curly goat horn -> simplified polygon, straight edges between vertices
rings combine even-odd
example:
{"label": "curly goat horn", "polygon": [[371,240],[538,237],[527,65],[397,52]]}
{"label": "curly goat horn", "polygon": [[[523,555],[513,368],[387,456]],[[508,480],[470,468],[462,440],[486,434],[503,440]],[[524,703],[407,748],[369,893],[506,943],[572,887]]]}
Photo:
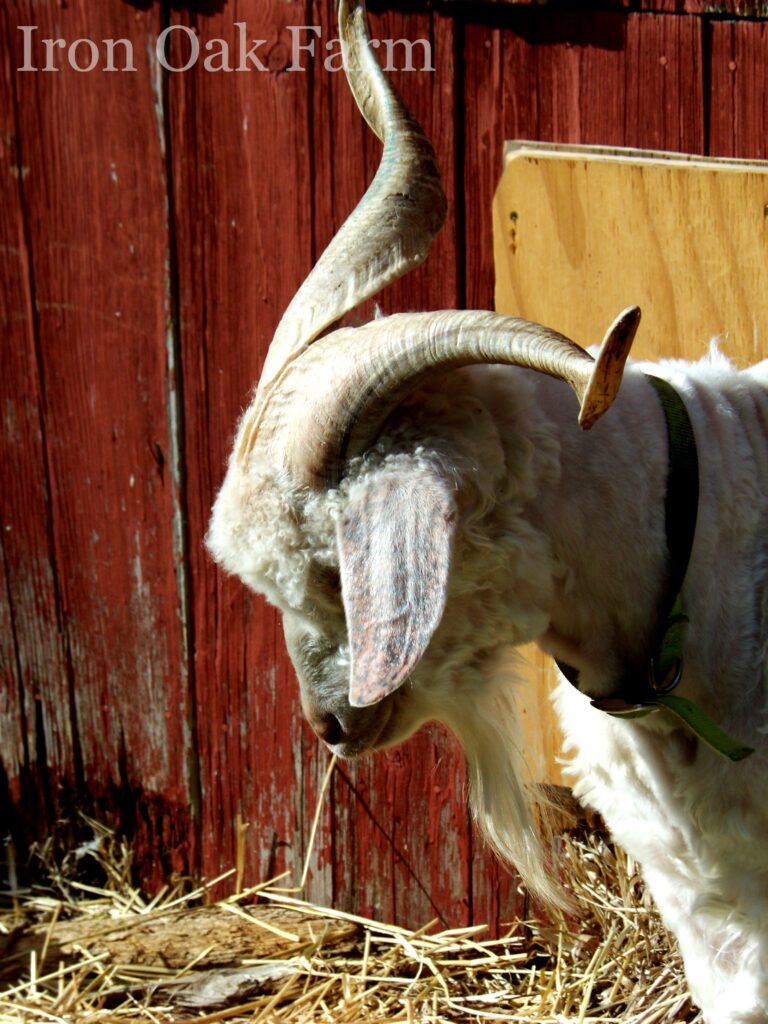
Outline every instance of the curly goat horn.
{"label": "curly goat horn", "polygon": [[296,359],[319,335],[349,311],[424,261],[433,239],[443,226],[447,205],[434,150],[417,121],[390,86],[369,45],[365,4],[360,0],[340,0],[339,21],[346,76],[358,106],[372,130],[384,143],[380,166],[368,190],[322,254],[288,306],[277,327],[262,370],[250,430],[242,439],[241,456],[252,445],[263,411],[287,366]]}
{"label": "curly goat horn", "polygon": [[610,326],[596,360],[576,344],[552,330],[527,321],[486,311],[450,311],[398,314],[355,328],[346,328],[320,339],[286,374],[262,439],[296,479],[312,488],[337,484],[345,461],[368,448],[389,413],[431,374],[473,364],[504,363],[537,370],[568,382],[580,400],[579,424],[587,430],[612,403],[620,384],[623,367],[641,316],[638,307],[629,307]]}
{"label": "curly goat horn", "polygon": [[393,315],[357,328],[347,328],[317,337],[349,310],[422,261],[445,218],[445,201],[434,151],[417,122],[391,88],[370,49],[363,0],[340,0],[339,17],[348,82],[364,118],[384,143],[381,165],[365,196],[329,245],[283,315],[270,348],[255,400],[242,423],[237,453],[243,460],[257,443],[309,488],[337,483],[345,460],[365,449],[393,408],[433,373],[476,363],[505,363],[538,370],[571,383],[582,404],[578,422],[587,430],[614,400],[640,315],[636,306],[622,312],[609,330],[597,360],[564,336],[537,324],[488,312],[452,311]]}

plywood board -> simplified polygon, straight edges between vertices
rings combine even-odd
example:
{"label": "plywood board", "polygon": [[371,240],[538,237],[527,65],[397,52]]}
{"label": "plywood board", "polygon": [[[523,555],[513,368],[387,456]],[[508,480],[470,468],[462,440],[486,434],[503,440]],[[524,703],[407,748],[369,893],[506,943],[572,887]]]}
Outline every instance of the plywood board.
{"label": "plywood board", "polygon": [[[768,260],[768,163],[688,157],[674,154],[510,142],[506,151],[504,172],[494,200],[494,246],[497,310],[551,325],[585,346],[598,343],[616,312],[632,303],[639,304],[644,316],[634,349],[638,359],[673,357],[694,360],[706,353],[711,339],[718,336],[721,349],[740,366],[749,365],[768,355]],[[544,696],[555,676],[550,660],[530,650],[532,684],[526,713],[529,754],[545,781],[560,782],[559,770],[552,767],[560,742],[559,731]]]}
{"label": "plywood board", "polygon": [[[613,11],[562,11],[554,18],[548,9],[535,6],[513,11],[508,9],[502,26],[489,19],[465,25],[462,71],[465,85],[463,176],[467,247],[466,252],[466,308],[488,308],[492,302],[492,196],[501,168],[501,152],[505,139],[534,139],[567,144],[587,143],[704,153],[708,141],[704,110],[725,105],[760,106],[760,78],[753,75],[753,89],[745,91],[741,75],[728,72],[717,91],[705,89],[707,58],[700,19]],[[741,120],[734,136],[742,155],[763,157],[749,121]],[[752,24],[746,34],[751,42],[760,26]]]}

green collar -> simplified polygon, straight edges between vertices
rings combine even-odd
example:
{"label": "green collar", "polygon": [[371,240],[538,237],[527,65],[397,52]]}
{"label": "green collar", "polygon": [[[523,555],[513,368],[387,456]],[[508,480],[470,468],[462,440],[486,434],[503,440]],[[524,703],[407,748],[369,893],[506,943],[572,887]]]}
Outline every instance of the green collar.
{"label": "green collar", "polygon": [[[683,643],[688,620],[683,611],[681,594],[693,544],[698,510],[699,479],[697,451],[693,428],[684,402],[671,384],[653,375],[645,375],[658,396],[665,414],[669,452],[669,463],[665,504],[665,527],[670,560],[668,585],[658,633],[644,678],[626,678],[614,696],[592,700],[592,706],[618,717],[637,718],[663,707],[679,717],[691,731],[719,753],[733,761],[739,761],[751,754],[753,749],[730,737],[690,700],[671,694],[683,675]],[[578,672],[570,666],[557,662],[558,668],[572,684],[578,687]]]}

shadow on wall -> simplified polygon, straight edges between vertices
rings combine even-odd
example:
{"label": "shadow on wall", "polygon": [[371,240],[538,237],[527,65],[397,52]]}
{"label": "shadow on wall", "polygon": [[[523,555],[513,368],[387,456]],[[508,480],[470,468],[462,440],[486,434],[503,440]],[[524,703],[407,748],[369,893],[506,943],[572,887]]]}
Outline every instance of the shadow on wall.
{"label": "shadow on wall", "polygon": [[[164,4],[174,10],[184,10],[198,14],[209,15],[222,12],[227,6],[229,0],[122,0],[128,5],[141,10],[148,10],[156,5]],[[393,0],[370,0],[366,5],[371,13],[377,14],[389,9],[399,10],[414,13],[420,11],[428,10],[440,5],[439,0]],[[471,4],[477,0],[470,0]],[[448,4],[450,10],[452,5]]]}
{"label": "shadow on wall", "polygon": [[[572,12],[572,0],[549,0],[546,9],[540,10],[525,3],[522,10],[513,2],[501,3],[495,0],[384,0],[367,0],[367,8],[372,15],[377,16],[388,10],[410,13],[433,11],[460,21],[472,24],[485,24],[491,28],[510,28],[528,41],[544,45],[570,44],[579,47],[595,47],[608,50],[621,50],[625,48],[626,11],[605,11],[598,19],[586,12]],[[184,11],[205,16],[221,13],[227,8],[230,0],[123,0],[128,6],[146,11],[157,5],[169,7],[174,11]],[[683,10],[686,0],[670,0],[676,10]],[[564,12],[552,18],[552,9]]]}
{"label": "shadow on wall", "polygon": [[[186,10],[193,14],[210,15],[221,13],[226,7],[229,0],[170,0],[170,7],[174,10]],[[168,0],[123,0],[123,2],[134,8],[145,11],[150,9],[154,6],[163,4],[168,5]]]}

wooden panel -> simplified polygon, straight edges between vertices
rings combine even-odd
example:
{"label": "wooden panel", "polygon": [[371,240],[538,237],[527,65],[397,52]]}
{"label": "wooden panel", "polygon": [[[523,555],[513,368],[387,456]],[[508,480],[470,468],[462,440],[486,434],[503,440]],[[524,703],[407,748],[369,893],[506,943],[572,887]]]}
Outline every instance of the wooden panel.
{"label": "wooden panel", "polygon": [[5,116],[12,112],[4,157],[15,177],[2,176],[9,204],[4,217],[4,259],[11,275],[3,318],[12,322],[11,351],[4,353],[5,441],[10,459],[3,461],[4,556],[17,653],[16,672],[3,686],[17,693],[26,772],[43,775],[48,813],[27,822],[35,832],[44,833],[53,816],[80,806],[136,832],[137,853],[159,878],[165,869],[185,867],[190,841],[186,659],[177,580],[183,561],[174,532],[181,514],[173,450],[172,388],[166,355],[166,300],[167,228],[163,212],[165,187],[151,79],[147,74],[80,73],[72,68],[62,49],[55,50],[55,72],[13,72],[24,63],[18,25],[37,25],[39,37],[130,37],[141,54],[159,25],[156,14],[74,0],[66,5],[19,2],[3,6]]}
{"label": "wooden panel", "polygon": [[768,25],[713,21],[708,24],[708,51],[710,55],[709,75],[711,82],[710,100],[707,107],[709,119],[708,129],[709,143],[708,152],[713,155],[758,159],[768,158],[768,77],[765,72],[768,55]]}
{"label": "wooden panel", "polygon": [[[725,16],[742,19],[768,19],[768,6],[764,0],[593,0],[579,5],[582,10],[637,10],[661,13],[705,15],[712,17]],[[549,7],[549,18],[559,17],[562,9],[569,11],[574,7],[568,0],[480,0],[481,3],[500,5],[505,4],[525,7],[531,5]],[[442,0],[450,4],[454,0]],[[456,0],[465,4],[468,0]]]}
{"label": "wooden panel", "polygon": [[[481,23],[468,23],[463,40],[464,96],[463,168],[466,251],[466,305],[471,308],[493,308],[495,271],[493,259],[492,199],[501,171],[505,138],[535,138],[549,141],[654,147],[704,152],[702,24],[698,19],[608,12],[590,14],[510,9]],[[521,907],[514,879],[476,843],[473,849],[473,882],[472,901],[474,918],[501,924]],[[538,682],[550,672],[544,658],[532,657],[534,667],[528,688],[527,715],[538,720],[544,714],[550,722],[546,686]],[[551,764],[551,749],[557,742],[555,738],[540,752],[545,764]],[[549,264],[545,253],[543,263],[531,264],[531,272],[541,274]]]}
{"label": "wooden panel", "polygon": [[[464,793],[465,779],[463,759],[455,742],[437,727],[424,730],[401,750],[382,753],[366,763],[343,766],[333,790],[333,836],[334,898],[338,905],[420,925],[436,917],[456,925],[468,921],[468,825]],[[432,62],[438,72],[393,71],[393,82],[435,143],[451,205],[450,216],[425,265],[378,296],[375,302],[383,312],[457,306],[459,266],[456,243],[455,166],[453,24],[445,18],[388,12],[371,19],[372,34],[382,39],[427,39],[433,42]],[[382,149],[360,118],[342,76],[318,72],[315,77],[313,123],[319,127],[315,134],[315,209],[318,246],[322,248],[358,200],[377,168]],[[319,10],[318,23],[335,24],[335,3],[327,2]],[[364,313],[371,316],[374,307],[370,303]],[[420,49],[414,66],[420,67]]]}
{"label": "wooden panel", "polygon": [[[496,226],[497,307],[552,324],[582,343],[598,342],[615,312],[634,301],[643,308],[643,322],[634,351],[638,358],[676,357],[691,358],[700,355],[712,336],[721,336],[723,349],[741,363],[751,363],[761,356],[755,340],[768,335],[768,311],[756,298],[767,284],[765,253],[765,210],[768,188],[765,165],[702,159],[693,160],[604,153],[523,144],[512,151],[493,206]],[[546,265],[556,288],[541,288],[541,267]],[[575,300],[586,293],[592,296],[588,302]]]}
{"label": "wooden panel", "polygon": [[[309,825],[326,759],[302,723],[296,684],[284,653],[276,612],[214,567],[203,546],[212,502],[221,482],[236,422],[245,406],[278,319],[312,260],[312,175],[308,105],[310,73],[284,73],[291,62],[291,41],[286,26],[306,24],[305,4],[250,0],[239,5],[237,19],[223,9],[204,19],[204,39],[224,39],[234,55],[239,51],[238,20],[266,41],[256,53],[270,70],[239,74],[211,73],[199,62],[187,72],[167,78],[168,148],[172,166],[172,218],[175,248],[180,361],[183,371],[187,504],[197,720],[196,743],[201,779],[201,870],[208,878],[235,864],[238,817],[248,823],[246,885],[288,868],[301,868]],[[184,33],[177,32],[171,62],[182,64]],[[197,19],[180,11],[172,23],[191,27]],[[322,851],[328,843],[326,826],[318,839]],[[318,877],[317,884],[327,893],[331,885]]]}
{"label": "wooden panel", "polygon": [[[598,343],[616,312],[633,302],[642,306],[643,320],[634,351],[639,358],[698,358],[706,353],[710,337],[721,336],[723,351],[745,366],[767,355],[768,315],[762,298],[768,290],[765,213],[768,196],[768,166],[712,160],[690,160],[564,147],[521,144],[512,148],[494,203],[494,250],[497,270],[496,307],[501,311],[549,324],[583,344]],[[526,747],[541,766],[552,765],[562,742],[560,732],[542,697],[557,676],[550,658],[531,656],[536,690],[528,696]],[[553,769],[543,780],[560,782],[559,772]],[[542,287],[542,267],[555,287]]]}

